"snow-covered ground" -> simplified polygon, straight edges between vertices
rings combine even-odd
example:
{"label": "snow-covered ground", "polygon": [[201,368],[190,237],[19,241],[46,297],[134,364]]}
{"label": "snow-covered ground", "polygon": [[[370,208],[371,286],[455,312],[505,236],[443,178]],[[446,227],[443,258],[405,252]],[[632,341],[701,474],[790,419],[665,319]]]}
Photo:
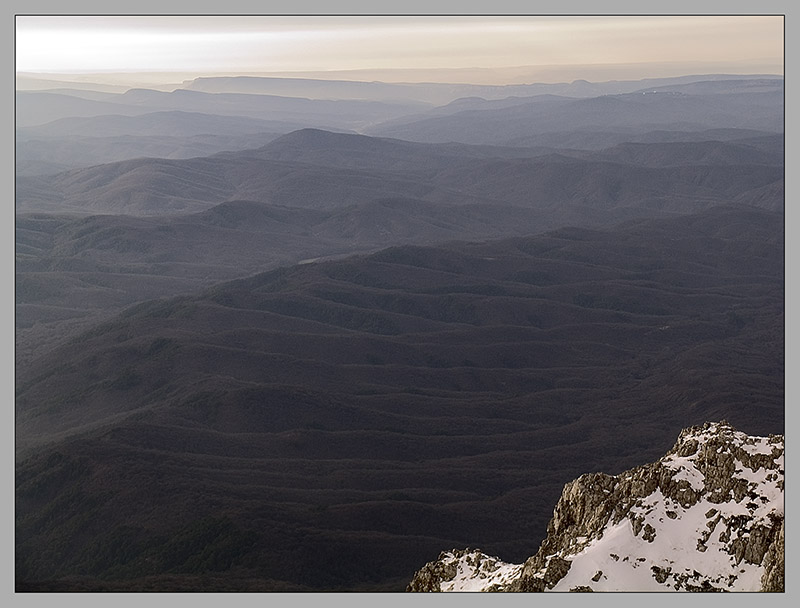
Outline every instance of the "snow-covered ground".
{"label": "snow-covered ground", "polygon": [[[696,590],[759,591],[765,567],[761,561],[784,516],[784,437],[751,437],[723,423],[709,423],[683,431],[673,450],[654,464],[638,467],[613,478],[614,491],[601,490],[617,504],[604,503],[609,516],[586,536],[575,536],[562,543],[543,544],[565,547],[549,555],[538,555],[539,572],[470,550],[443,553],[438,562],[441,591],[483,591],[507,589],[523,575],[544,580],[548,563],[556,558],[569,562],[568,570],[559,580],[546,580],[545,591],[568,591],[576,589],[598,591],[677,591]],[[624,494],[624,488],[645,487],[636,483],[648,477],[659,480],[655,490],[646,495]],[[568,510],[567,498],[563,497],[558,507]]]}

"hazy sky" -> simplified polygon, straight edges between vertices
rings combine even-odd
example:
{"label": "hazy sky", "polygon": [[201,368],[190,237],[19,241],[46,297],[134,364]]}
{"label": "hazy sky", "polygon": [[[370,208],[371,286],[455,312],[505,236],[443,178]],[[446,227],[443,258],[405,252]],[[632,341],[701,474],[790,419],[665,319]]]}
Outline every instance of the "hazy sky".
{"label": "hazy sky", "polygon": [[784,45],[782,16],[559,16],[519,17],[448,16],[434,17],[378,16],[366,17],[320,16],[273,17],[263,16],[182,16],[94,16],[17,16],[16,21],[16,67],[18,72],[72,72],[135,71],[233,73],[446,68],[494,68],[514,66],[550,66],[556,80],[559,72],[551,66],[651,65],[676,72],[782,73]]}

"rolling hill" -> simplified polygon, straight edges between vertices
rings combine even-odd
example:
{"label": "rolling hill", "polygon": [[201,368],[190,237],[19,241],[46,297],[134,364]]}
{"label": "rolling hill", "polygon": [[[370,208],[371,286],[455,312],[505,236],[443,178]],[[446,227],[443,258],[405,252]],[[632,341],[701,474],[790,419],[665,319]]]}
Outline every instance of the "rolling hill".
{"label": "rolling hill", "polygon": [[518,564],[536,552],[565,483],[592,470],[614,475],[663,456],[681,429],[720,419],[756,435],[784,433],[785,265],[783,78],[708,76],[643,81],[494,87],[256,78],[199,79],[173,91],[17,91],[15,466],[16,591],[402,591],[419,567],[444,548],[474,546]]}
{"label": "rolling hill", "polygon": [[184,160],[136,159],[46,176],[17,178],[17,362],[22,362],[91,323],[119,312],[121,308],[143,299],[187,293],[210,284],[304,260],[374,251],[392,244],[423,244],[535,234],[562,226],[605,226],[634,217],[665,217],[734,202],[781,211],[783,207],[783,166],[779,136],[729,142],[625,144],[598,152],[537,150],[456,144],[425,144],[308,129],[287,134],[259,149]]}
{"label": "rolling hill", "polygon": [[405,120],[399,125],[396,121],[371,127],[363,132],[370,135],[430,143],[443,142],[457,142],[473,144],[503,144],[513,140],[554,132],[606,131],[623,130],[633,134],[658,130],[681,131],[698,131],[717,128],[734,128],[763,130],[775,133],[783,132],[783,81],[772,81],[767,91],[760,87],[754,91],[685,93],[680,91],[652,90],[571,100],[543,105],[535,101],[500,109],[470,109],[445,116],[421,117],[416,121]]}
{"label": "rolling hill", "polygon": [[[673,212],[684,212],[730,201],[734,197],[783,180],[781,157],[751,146],[734,148],[721,143],[707,145],[698,159],[686,159],[676,166],[677,144],[652,144],[647,147],[648,166],[632,163],[618,150],[584,159],[574,152],[564,154],[533,152],[511,155],[505,147],[493,156],[490,148],[461,146],[420,146],[406,142],[311,130],[286,135],[257,150],[222,153],[208,157],[181,160],[139,159],[101,165],[50,176],[22,177],[17,178],[17,211],[48,211],[145,215],[192,213],[232,199],[253,200],[306,208],[331,209],[388,197],[413,198],[448,204],[497,203],[543,209],[564,215],[568,221],[600,209],[612,223],[633,209],[655,208]],[[763,203],[774,208],[782,204],[782,199]]]}
{"label": "rolling hill", "polygon": [[190,293],[218,282],[306,260],[337,257],[384,248],[387,243],[424,244],[448,240],[523,235],[556,225],[551,218],[534,210],[504,206],[500,214],[496,205],[441,205],[416,199],[387,198],[331,210],[314,210],[247,201],[230,201],[195,214],[170,217],[137,217],[110,215],[81,217],[47,214],[19,214],[16,223],[16,358],[18,365],[45,351],[79,329],[120,312],[123,308],[144,299]]}
{"label": "rolling hill", "polygon": [[618,472],[663,454],[683,426],[720,418],[756,434],[783,433],[784,329],[783,214],[746,207],[722,207],[665,220],[634,220],[612,229],[563,228],[538,236],[423,248],[404,245],[366,256],[286,267],[213,287],[201,294],[141,304],[30,363],[17,381],[17,587],[32,590],[401,590],[422,562],[443,547],[479,544],[485,551],[519,562],[536,551],[563,484],[588,470]]}

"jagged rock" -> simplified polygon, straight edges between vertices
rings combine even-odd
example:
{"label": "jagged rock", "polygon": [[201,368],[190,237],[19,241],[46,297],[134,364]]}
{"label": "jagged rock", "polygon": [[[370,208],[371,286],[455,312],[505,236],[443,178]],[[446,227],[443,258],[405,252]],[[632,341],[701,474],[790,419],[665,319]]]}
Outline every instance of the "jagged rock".
{"label": "jagged rock", "polygon": [[424,568],[417,572],[405,591],[414,592],[433,592],[458,590],[463,591],[477,590],[484,591],[501,591],[509,580],[516,578],[522,566],[509,565],[496,558],[483,554],[480,550],[464,549],[442,552],[436,561],[428,563]]}
{"label": "jagged rock", "polygon": [[656,566],[652,566],[651,571],[653,572],[653,576],[656,581],[661,584],[665,583],[667,579],[671,574],[671,567],[663,568]]}
{"label": "jagged rock", "polygon": [[408,586],[406,590],[416,592],[437,592],[441,591],[441,584],[451,580],[455,577],[457,570],[456,562],[448,558],[452,556],[456,559],[469,552],[469,548],[465,551],[442,552],[437,560],[428,564],[415,574],[414,578]]}
{"label": "jagged rock", "polygon": [[[783,436],[752,437],[737,431],[724,421],[682,430],[674,447],[661,459],[614,476],[598,473],[585,474],[565,486],[538,552],[518,566],[475,552],[448,551],[418,572],[408,589],[414,591],[559,591],[582,590],[607,591],[784,591],[784,571]],[[487,562],[500,575],[488,576]]]}
{"label": "jagged rock", "polygon": [[761,580],[761,591],[768,592],[785,592],[785,548],[784,525],[784,519],[781,517],[778,532],[765,554],[763,563],[764,567],[764,573]]}

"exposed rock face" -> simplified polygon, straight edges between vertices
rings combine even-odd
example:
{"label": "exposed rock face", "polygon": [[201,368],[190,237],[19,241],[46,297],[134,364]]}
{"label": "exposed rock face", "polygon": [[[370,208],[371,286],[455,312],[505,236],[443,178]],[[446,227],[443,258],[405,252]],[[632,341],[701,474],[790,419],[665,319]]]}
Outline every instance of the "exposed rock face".
{"label": "exposed rock face", "polygon": [[761,580],[761,591],[768,592],[785,592],[785,548],[784,525],[785,520],[781,520],[780,529],[777,537],[773,543],[771,543],[766,553],[763,563],[765,570]]}
{"label": "exposed rock face", "polygon": [[406,591],[425,592],[454,591],[499,591],[519,576],[522,566],[505,564],[496,558],[484,555],[480,550],[465,549],[442,552],[437,560],[428,564],[416,573]]}
{"label": "exposed rock face", "polygon": [[661,460],[612,476],[600,473],[585,474],[565,486],[538,552],[519,566],[471,550],[446,552],[418,572],[408,587],[409,591],[784,591],[784,436],[753,437],[737,431],[724,421],[683,430],[673,448]]}

